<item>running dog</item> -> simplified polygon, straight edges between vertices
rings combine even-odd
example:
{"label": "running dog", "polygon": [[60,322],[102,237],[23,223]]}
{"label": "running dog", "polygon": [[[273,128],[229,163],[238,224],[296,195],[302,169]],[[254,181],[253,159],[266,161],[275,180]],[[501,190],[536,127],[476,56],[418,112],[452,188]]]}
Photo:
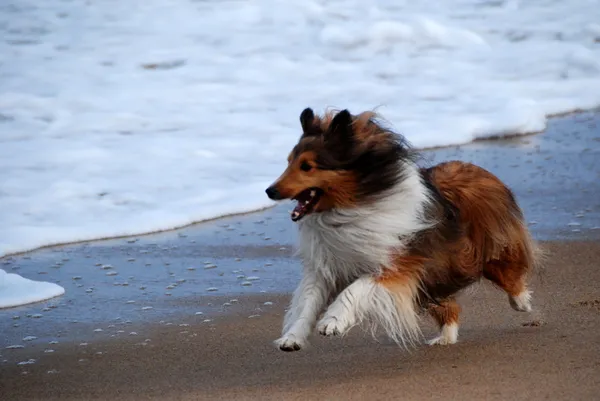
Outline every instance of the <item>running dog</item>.
{"label": "running dog", "polygon": [[299,115],[303,133],[288,157],[288,165],[283,174],[265,191],[272,200],[294,199],[297,203],[290,217],[299,227],[299,254],[304,264],[303,278],[295,291],[284,321],[282,336],[275,343],[282,351],[297,351],[308,345],[308,338],[315,328],[325,336],[344,335],[354,326],[364,322],[384,329],[388,336],[402,346],[412,344],[420,338],[419,317],[421,311],[427,310],[439,325],[441,333],[429,344],[451,344],[457,341],[460,308],[455,299],[456,293],[484,277],[508,293],[509,304],[517,311],[531,311],[531,294],[527,286],[527,276],[537,264],[537,250],[512,192],[501,180],[481,167],[460,161],[448,161],[426,169],[417,167],[417,155],[402,136],[385,127],[373,112],[352,115],[347,109],[318,116],[308,107]]}

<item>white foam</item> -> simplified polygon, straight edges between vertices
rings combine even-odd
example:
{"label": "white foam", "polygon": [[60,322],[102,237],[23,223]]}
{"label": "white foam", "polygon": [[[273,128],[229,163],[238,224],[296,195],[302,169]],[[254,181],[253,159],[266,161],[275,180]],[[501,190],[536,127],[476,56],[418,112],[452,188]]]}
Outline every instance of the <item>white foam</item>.
{"label": "white foam", "polygon": [[0,255],[51,244],[166,229],[225,214],[248,211],[271,205],[263,191],[284,168],[286,155],[299,136],[298,114],[308,105],[321,112],[325,107],[349,108],[353,112],[375,108],[417,147],[461,144],[482,137],[544,130],[547,115],[600,106],[600,30],[597,0],[527,2],[515,0],[450,0],[439,2],[382,0],[375,4],[360,0],[320,1],[268,0],[253,2],[107,0],[99,2],[46,0],[42,8],[35,0],[22,0],[2,8],[0,23]]}
{"label": "white foam", "polygon": [[42,301],[62,295],[65,291],[63,287],[53,283],[30,280],[14,273],[8,273],[0,268],[0,309],[14,307]]}

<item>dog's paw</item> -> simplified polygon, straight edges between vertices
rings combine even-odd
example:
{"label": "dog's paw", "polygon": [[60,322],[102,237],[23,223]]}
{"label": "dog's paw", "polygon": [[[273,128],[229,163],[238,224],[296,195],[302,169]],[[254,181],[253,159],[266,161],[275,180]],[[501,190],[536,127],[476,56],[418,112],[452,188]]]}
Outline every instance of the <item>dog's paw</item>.
{"label": "dog's paw", "polygon": [[281,337],[274,342],[277,347],[281,350],[287,352],[299,351],[307,345],[305,340],[299,338],[293,334],[286,334]]}
{"label": "dog's paw", "polygon": [[531,291],[526,290],[515,296],[509,296],[509,302],[512,308],[517,311],[522,312],[532,312],[531,301]]}
{"label": "dog's paw", "polygon": [[455,339],[449,338],[446,336],[441,335],[439,336],[427,341],[427,344],[431,346],[436,345],[449,345],[454,344],[458,341]]}
{"label": "dog's paw", "polygon": [[451,323],[443,326],[440,335],[426,342],[430,345],[445,345],[456,344],[458,337],[458,323]]}
{"label": "dog's paw", "polygon": [[334,316],[326,316],[321,319],[317,325],[317,329],[321,335],[328,336],[336,336],[345,334],[348,328],[348,325],[345,321]]}

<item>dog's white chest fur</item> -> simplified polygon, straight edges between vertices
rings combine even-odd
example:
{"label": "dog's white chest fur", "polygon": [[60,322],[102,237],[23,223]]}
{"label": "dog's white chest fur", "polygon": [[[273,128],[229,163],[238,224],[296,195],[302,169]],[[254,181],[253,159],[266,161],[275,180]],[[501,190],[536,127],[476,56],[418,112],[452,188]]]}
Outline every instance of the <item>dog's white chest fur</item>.
{"label": "dog's white chest fur", "polygon": [[340,282],[347,284],[364,274],[378,274],[384,266],[388,265],[391,253],[402,251],[407,238],[431,224],[423,219],[423,210],[428,201],[427,192],[415,169],[386,196],[367,206],[344,210],[336,210],[308,215],[299,223],[300,235],[299,255],[303,258],[305,269],[313,270],[333,285]]}
{"label": "dog's white chest fur", "polygon": [[338,216],[331,213],[323,213],[307,217],[300,226],[300,244],[299,253],[304,262],[305,269],[313,270],[327,280],[331,286],[337,282],[348,284],[361,275],[379,272],[382,265],[387,262],[390,249],[401,245],[397,235],[383,235],[376,231],[372,231],[355,221],[340,224],[336,222]]}

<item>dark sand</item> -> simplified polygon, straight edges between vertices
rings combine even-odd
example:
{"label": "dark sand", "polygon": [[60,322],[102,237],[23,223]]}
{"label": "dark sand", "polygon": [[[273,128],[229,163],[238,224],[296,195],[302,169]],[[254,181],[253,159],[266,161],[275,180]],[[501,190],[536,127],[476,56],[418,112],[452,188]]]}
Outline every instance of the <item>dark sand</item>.
{"label": "dark sand", "polygon": [[[554,119],[545,134],[508,140],[480,142],[463,147],[431,151],[424,154],[432,162],[453,158],[474,161],[495,172],[515,190],[533,232],[549,253],[544,271],[533,279],[534,314],[513,312],[504,294],[486,283],[477,284],[460,297],[464,309],[458,344],[446,347],[422,345],[407,352],[382,337],[377,341],[356,327],[347,337],[328,339],[315,335],[310,349],[295,353],[282,353],[271,344],[279,336],[283,312],[300,274],[300,262],[290,255],[296,232],[284,206],[253,214],[214,221],[173,232],[140,237],[133,243],[123,239],[51,248],[1,259],[2,268],[30,278],[59,282],[68,290],[65,296],[38,304],[0,311],[0,400],[25,400],[268,399],[371,400],[382,399],[429,400],[596,400],[600,393],[600,164],[600,115],[594,112]],[[423,319],[424,338],[434,336],[436,330],[428,318]],[[218,266],[204,270],[205,260]],[[96,264],[110,264],[115,267],[105,270]],[[118,276],[106,276],[107,270],[118,271]],[[33,358],[36,363],[18,365]],[[38,339],[24,341],[30,334]],[[25,348],[6,349],[15,344]]]}

